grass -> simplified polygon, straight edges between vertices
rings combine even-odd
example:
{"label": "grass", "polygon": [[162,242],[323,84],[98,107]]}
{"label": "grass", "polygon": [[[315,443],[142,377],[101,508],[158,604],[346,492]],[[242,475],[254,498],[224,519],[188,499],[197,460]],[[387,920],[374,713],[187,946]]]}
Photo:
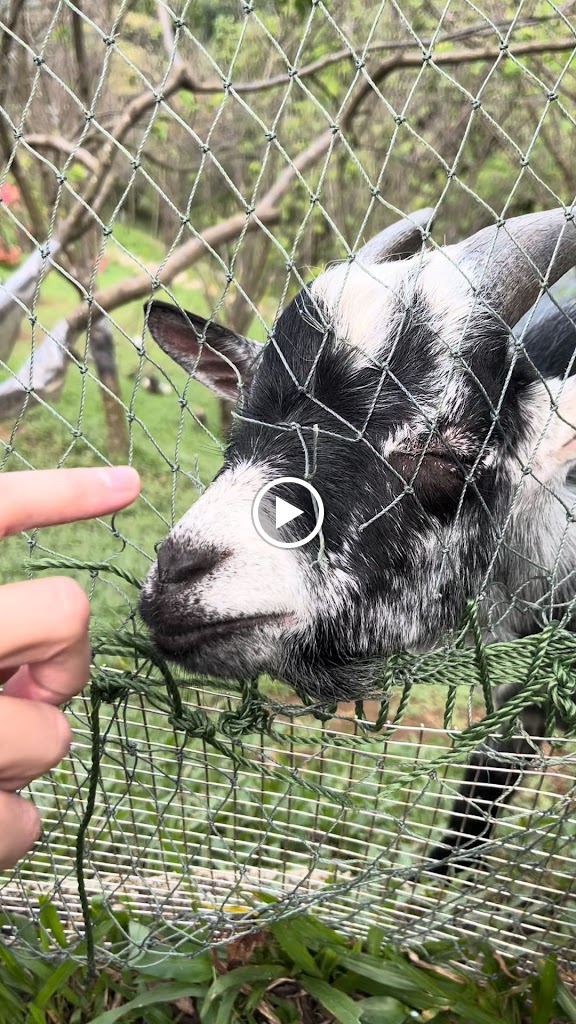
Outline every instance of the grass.
{"label": "grass", "polygon": [[[348,941],[307,915],[284,919],[265,931],[255,931],[226,945],[203,949],[202,936],[195,933],[182,942],[179,957],[153,938],[153,923],[136,922],[121,905],[112,910],[96,902],[92,908],[93,925],[100,941],[113,951],[120,966],[96,966],[87,979],[84,966],[74,957],[68,957],[65,934],[54,906],[45,902],[37,927],[26,925],[26,944],[0,944],[0,1024],[193,1024],[430,1024],[569,1024],[576,1021],[576,1002],[569,990],[570,977],[563,976],[552,959],[544,960],[530,978],[519,964],[497,957],[484,942],[466,952],[482,966],[482,982],[454,964],[453,944],[437,944],[410,956],[384,943],[381,929],[372,928],[365,943]],[[47,957],[48,939],[56,940],[61,949],[58,960]],[[16,922],[2,914],[4,930]]]}
{"label": "grass", "polygon": [[[37,532],[31,540],[13,538],[3,543],[0,570],[0,583],[22,575],[24,561],[30,556],[49,552],[85,558],[88,550],[97,560],[116,560],[126,569],[140,577],[145,573],[155,543],[164,536],[169,525],[188,508],[218,469],[222,458],[218,403],[208,390],[192,381],[187,387],[187,376],[147,338],[148,360],[142,361],[132,339],[142,339],[143,321],[142,303],[134,303],[119,310],[114,329],[122,402],[134,420],[129,424],[131,460],[143,479],[142,497],[131,508],[116,515],[112,530],[109,523],[95,522],[69,525]],[[91,362],[85,375],[71,362],[61,395],[49,405],[32,405],[14,430],[11,423],[0,424],[0,438],[14,447],[6,461],[4,469],[49,468],[62,464],[68,466],[101,465],[108,457],[117,462],[120,456],[108,452],[100,385]],[[163,248],[138,230],[117,225],[114,232],[121,246],[110,242],[105,253],[105,265],[98,277],[98,286],[107,286],[139,269],[124,250],[139,252],[143,265],[157,267]],[[39,323],[48,330],[77,305],[77,292],[59,275],[53,272],[44,282],[36,311]],[[125,596],[106,579],[89,580],[94,615],[113,624],[122,620],[129,606]],[[185,273],[174,288],[174,295],[183,306],[202,312],[208,312],[200,281]],[[135,375],[140,368],[170,382],[170,394],[152,394],[139,386]],[[30,326],[26,320],[9,365],[16,370],[30,352]],[[188,406],[183,411],[179,399],[186,392]],[[79,362],[84,363],[84,352],[78,352]],[[205,426],[199,422],[197,412],[205,419]]]}
{"label": "grass", "polygon": [[[202,682],[181,690],[186,710],[196,713],[205,706],[219,749],[200,735],[187,740],[168,724],[171,706],[162,685],[143,700],[132,694],[101,708],[101,770],[97,779],[96,806],[86,832],[85,867],[89,874],[115,870],[119,882],[132,873],[163,871],[178,879],[190,901],[191,915],[207,911],[192,883],[204,871],[228,872],[229,894],[243,898],[233,872],[276,872],[267,892],[257,892],[253,906],[292,892],[284,871],[324,873],[311,903],[322,897],[322,914],[334,920],[354,914],[353,877],[371,905],[364,918],[395,923],[407,909],[422,921],[432,920],[438,894],[421,889],[421,903],[376,876],[373,886],[361,878],[367,865],[408,867],[438,821],[439,784],[425,779],[389,797],[383,789],[399,780],[394,758],[431,760],[442,738],[421,730],[367,752],[339,747],[334,737],[353,728],[350,723],[306,720],[295,728],[285,722],[278,742],[262,734],[244,735],[237,741],[225,733],[221,716],[237,709],[238,696]],[[253,944],[237,948],[252,975],[234,965],[234,948],[188,960],[183,954],[197,952],[197,936],[178,935],[178,958],[167,945],[156,948],[156,967],[144,959],[136,939],[146,927],[141,914],[94,904],[96,948],[117,950],[114,969],[101,971],[86,990],[82,972],[83,942],[69,937],[55,907],[36,895],[35,881],[58,885],[73,873],[73,858],[92,770],[90,709],[82,698],[72,708],[77,739],[74,759],[33,786],[46,826],[45,841],[19,877],[31,903],[40,901],[39,921],[19,920],[16,930],[34,949],[24,964],[13,950],[2,953],[7,978],[0,992],[0,1023],[4,1005],[31,1024],[111,1024],[115,1019],[220,1024],[235,1020],[253,1022],[388,1021],[485,1021],[496,1005],[511,1005],[491,1019],[539,1024],[576,1018],[559,1015],[567,998],[553,966],[544,965],[534,984],[549,993],[537,1012],[532,1005],[530,982],[518,975],[514,999],[502,995],[504,972],[493,958],[482,988],[446,964],[446,986],[426,967],[408,983],[413,965],[393,951],[380,951],[372,928],[366,956],[379,956],[381,967],[355,960],[363,951],[301,916],[292,924],[274,925]],[[143,310],[139,303],[119,310],[114,330],[123,406],[130,412],[130,458],[144,479],[141,499],[111,520],[73,524],[2,542],[0,583],[25,575],[27,561],[49,555],[116,564],[141,579],[157,542],[195,499],[222,463],[218,402],[161,353],[148,338],[144,364],[132,339],[142,337]],[[90,362],[85,374],[72,362],[60,397],[49,405],[31,408],[15,428],[0,423],[0,439],[14,446],[4,468],[98,465],[110,457],[99,385]],[[97,284],[107,286],[135,269],[133,251],[145,267],[157,267],[163,248],[138,230],[117,225]],[[73,573],[90,593],[95,621],[110,628],[124,625],[136,596],[129,584],[106,573]],[[40,323],[48,329],[77,304],[76,292],[54,273],[45,280],[36,312]],[[418,687],[411,697],[409,721],[440,725],[442,700],[433,688]],[[208,313],[202,283],[190,272],[179,279],[173,293],[185,308]],[[522,942],[530,947],[530,909],[522,910],[522,889],[508,896],[507,930],[518,926]],[[152,394],[137,385],[139,369],[171,382],[169,394]],[[61,970],[59,991],[50,988],[54,945],[74,955]],[[16,369],[30,353],[30,327],[25,325],[9,365]],[[508,828],[513,836],[520,820],[529,840],[530,811],[510,809]],[[526,864],[522,870],[535,887],[555,879]],[[454,883],[451,895],[465,905],[466,886]],[[309,782],[334,791],[333,799],[305,788]],[[429,994],[426,1002],[404,995],[410,986]],[[336,908],[331,887],[342,881],[341,901]],[[127,655],[114,663],[127,672],[134,666]],[[178,997],[163,984],[183,984]],[[343,809],[338,796],[351,796],[351,807]],[[148,957],[154,932],[152,924],[145,943]],[[488,898],[493,907],[499,895],[494,886]],[[133,1000],[147,1001],[144,1016]],[[273,695],[290,700],[274,683]],[[487,1008],[473,1016],[474,1001]],[[266,964],[274,966],[274,980],[266,975]],[[282,995],[278,978],[290,979]],[[562,945],[570,942],[560,921]],[[248,760],[239,768],[234,751]]]}

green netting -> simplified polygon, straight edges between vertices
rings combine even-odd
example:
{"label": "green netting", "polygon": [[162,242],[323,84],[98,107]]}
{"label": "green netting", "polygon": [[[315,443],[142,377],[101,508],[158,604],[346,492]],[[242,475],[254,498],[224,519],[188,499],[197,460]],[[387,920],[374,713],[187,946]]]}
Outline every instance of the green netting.
{"label": "green netting", "polygon": [[[354,250],[363,238],[420,205],[436,208],[431,245],[456,240],[505,216],[574,202],[576,172],[572,157],[576,107],[573,72],[576,32],[568,4],[435,3],[212,2],[13,0],[2,5],[0,237],[0,453],[4,470],[132,462],[143,475],[143,495],[134,507],[104,521],[33,533],[2,543],[0,581],[47,571],[69,571],[85,585],[93,605],[94,669],[91,687],[70,709],[76,737],[70,759],[30,788],[44,819],[44,835],[32,854],[0,884],[6,934],[26,937],[24,918],[37,918],[44,899],[53,900],[72,934],[87,935],[89,959],[114,957],[99,941],[89,906],[99,899],[156,922],[153,938],[188,956],[190,935],[209,946],[304,909],[355,935],[378,923],[395,942],[416,946],[436,938],[453,940],[456,955],[471,936],[489,939],[501,952],[529,958],[550,950],[573,963],[574,753],[576,640],[563,619],[524,639],[486,645],[473,601],[461,631],[437,651],[397,654],[382,665],[379,692],[355,705],[326,706],[302,700],[270,678],[230,686],[211,679],[184,679],[157,658],[135,613],[138,588],[160,539],[210,481],[221,462],[229,410],[163,356],[145,331],[142,304],[155,294],[263,340],[279,309],[316,270]],[[417,874],[431,846],[442,836],[466,759],[483,739],[509,731],[522,735],[518,715],[537,700],[547,702],[549,742],[516,760],[522,777],[483,857],[486,869],[443,880]],[[512,681],[522,685],[514,698],[494,712],[491,687]],[[556,716],[569,726],[564,737],[554,736]]]}

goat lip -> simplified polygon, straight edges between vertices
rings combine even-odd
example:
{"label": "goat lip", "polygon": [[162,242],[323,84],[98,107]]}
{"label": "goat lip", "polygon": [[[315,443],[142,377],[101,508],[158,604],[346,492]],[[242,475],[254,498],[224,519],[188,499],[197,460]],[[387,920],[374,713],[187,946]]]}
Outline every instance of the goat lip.
{"label": "goat lip", "polygon": [[183,655],[201,643],[224,639],[241,631],[256,628],[263,625],[288,623],[289,615],[285,613],[245,616],[203,623],[196,626],[190,626],[185,630],[168,633],[157,634],[155,638],[157,646],[165,653],[169,655]]}

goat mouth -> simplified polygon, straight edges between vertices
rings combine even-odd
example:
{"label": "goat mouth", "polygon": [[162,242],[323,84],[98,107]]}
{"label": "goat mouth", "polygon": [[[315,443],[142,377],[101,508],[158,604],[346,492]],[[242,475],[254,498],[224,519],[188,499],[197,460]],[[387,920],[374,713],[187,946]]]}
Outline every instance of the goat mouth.
{"label": "goat mouth", "polygon": [[238,633],[255,629],[261,626],[273,624],[288,624],[290,617],[288,613],[277,613],[238,617],[217,621],[208,622],[188,627],[184,630],[163,634],[156,633],[155,642],[161,652],[173,657],[184,656],[199,646],[208,643],[225,639]]}

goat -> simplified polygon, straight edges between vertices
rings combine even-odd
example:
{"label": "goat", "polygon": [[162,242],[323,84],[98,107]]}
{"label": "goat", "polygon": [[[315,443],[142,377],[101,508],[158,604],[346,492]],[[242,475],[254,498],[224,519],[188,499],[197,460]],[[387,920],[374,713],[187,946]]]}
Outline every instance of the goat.
{"label": "goat", "polygon": [[[220,473],[164,540],[143,587],[140,610],[160,651],[190,671],[223,677],[250,678],[267,671],[321,701],[348,700],[376,691],[382,662],[392,651],[430,649],[461,624],[468,600],[477,597],[487,639],[511,638],[536,632],[552,617],[574,626],[576,527],[568,515],[576,496],[568,475],[576,460],[576,377],[571,377],[575,340],[576,302],[563,311],[552,304],[522,329],[520,343],[513,331],[543,291],[576,264],[576,227],[571,216],[561,209],[513,218],[456,244],[434,249],[425,244],[432,211],[421,211],[381,232],[345,263],[332,266],[298,294],[279,315],[267,344],[262,347],[217,324],[155,300],[146,307],[147,327],[164,352],[219,395],[237,401],[237,414]],[[502,780],[505,755],[532,749],[527,739],[495,741],[473,755],[443,843],[431,854],[434,870],[445,871],[450,849],[466,861],[490,835],[491,822],[519,776],[511,758],[508,778]],[[309,478],[323,499],[326,514],[320,536],[304,547],[287,549],[267,544],[251,525],[251,507],[257,492],[276,477]],[[297,521],[286,526],[287,535],[296,538],[314,522],[312,500]],[[528,735],[542,734],[545,713],[536,707],[523,717]],[[493,623],[492,609],[508,594],[521,594]],[[302,502],[292,483],[281,484],[284,500]],[[517,689],[513,681],[494,695],[498,705]]]}

